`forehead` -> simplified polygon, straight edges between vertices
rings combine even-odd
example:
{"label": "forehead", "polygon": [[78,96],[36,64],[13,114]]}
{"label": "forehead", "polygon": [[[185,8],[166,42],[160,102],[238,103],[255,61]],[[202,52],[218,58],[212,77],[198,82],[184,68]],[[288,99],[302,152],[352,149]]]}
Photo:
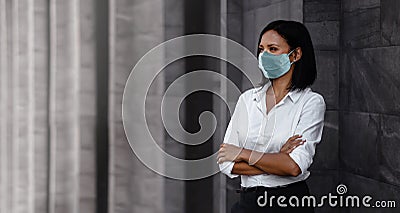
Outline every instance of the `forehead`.
{"label": "forehead", "polygon": [[288,45],[285,39],[274,30],[269,30],[263,34],[261,39],[260,44],[265,45],[276,44],[280,46],[283,46]]}

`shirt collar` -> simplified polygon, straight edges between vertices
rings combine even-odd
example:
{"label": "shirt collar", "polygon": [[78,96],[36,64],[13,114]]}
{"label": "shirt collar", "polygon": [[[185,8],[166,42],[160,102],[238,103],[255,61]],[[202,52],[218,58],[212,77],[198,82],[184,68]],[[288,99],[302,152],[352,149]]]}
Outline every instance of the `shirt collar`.
{"label": "shirt collar", "polygon": [[[253,92],[253,100],[259,102],[262,98],[266,91],[271,85],[271,81],[268,82],[262,86],[258,87],[255,88]],[[309,87],[304,90],[305,91],[295,90],[289,91],[288,95],[293,103],[296,103],[299,99],[302,93],[303,92],[307,92],[312,89],[309,88]]]}

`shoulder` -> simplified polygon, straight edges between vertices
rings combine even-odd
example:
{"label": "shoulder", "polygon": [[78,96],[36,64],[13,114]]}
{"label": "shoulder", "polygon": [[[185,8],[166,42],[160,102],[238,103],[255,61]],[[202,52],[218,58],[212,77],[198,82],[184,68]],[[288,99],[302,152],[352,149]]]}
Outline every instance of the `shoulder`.
{"label": "shoulder", "polygon": [[325,111],[326,107],[326,104],[323,96],[320,94],[314,91],[310,88],[308,88],[301,92],[304,92],[304,105],[305,107],[318,108],[323,108]]}
{"label": "shoulder", "polygon": [[256,86],[258,87],[251,88],[246,90],[240,95],[239,100],[242,99],[244,101],[246,101],[253,100],[257,94],[257,92],[261,90],[263,88],[260,86]]}

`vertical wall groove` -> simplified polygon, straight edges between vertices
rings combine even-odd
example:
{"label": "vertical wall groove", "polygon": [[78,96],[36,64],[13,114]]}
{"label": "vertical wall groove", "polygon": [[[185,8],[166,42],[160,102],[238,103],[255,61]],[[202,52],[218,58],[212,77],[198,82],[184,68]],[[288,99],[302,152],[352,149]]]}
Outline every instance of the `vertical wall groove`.
{"label": "vertical wall groove", "polygon": [[96,199],[97,197],[96,209],[98,213],[107,213],[108,209],[109,165],[108,167],[109,159],[109,136],[108,132],[109,126],[108,127],[109,119],[108,121],[109,111],[108,105],[110,89],[109,88],[109,40],[109,9],[107,0],[98,0],[96,6],[96,50],[97,71],[96,80],[97,84],[96,89],[96,96],[98,97],[96,101],[97,120],[96,125],[96,156],[97,170]]}
{"label": "vertical wall groove", "polygon": [[74,136],[73,141],[73,156],[71,160],[74,162],[73,168],[74,170],[72,176],[74,178],[73,187],[74,205],[73,213],[78,213],[80,205],[80,192],[79,188],[80,184],[80,141],[81,143],[80,136],[80,97],[80,73],[81,67],[80,60],[81,56],[80,47],[81,46],[80,39],[80,0],[71,0],[72,4],[72,24],[73,22],[72,31],[73,34],[72,37],[73,48],[72,53],[72,60],[73,66],[71,71],[73,72],[72,80],[73,90],[73,101],[72,99],[74,109],[72,113],[73,119],[73,131],[72,135]]}
{"label": "vertical wall groove", "polygon": [[35,106],[34,87],[34,25],[34,7],[33,0],[27,0],[27,8],[28,12],[27,17],[27,36],[28,34],[27,43],[28,41],[27,47],[28,51],[27,52],[28,61],[27,64],[28,80],[27,84],[28,84],[27,88],[29,88],[27,92],[28,94],[28,98],[27,137],[29,141],[28,144],[28,157],[27,161],[28,167],[28,212],[33,213],[35,212],[34,197],[35,199],[35,162],[34,164],[35,156],[35,148],[34,125]]}
{"label": "vertical wall groove", "polygon": [[49,151],[49,158],[48,160],[49,164],[48,171],[49,175],[48,208],[49,213],[55,213],[56,179],[56,131],[54,130],[55,124],[55,105],[54,101],[56,93],[55,86],[56,55],[58,54],[56,52],[57,48],[55,47],[56,39],[56,0],[49,0],[49,34],[49,58],[48,58],[50,66],[49,67],[49,98],[48,102],[49,106],[49,113],[48,117],[49,123],[49,145],[48,143]]}
{"label": "vertical wall groove", "polygon": [[19,62],[19,56],[18,52],[19,46],[19,28],[18,30],[19,25],[18,20],[19,20],[18,7],[18,0],[14,1],[11,1],[11,17],[12,35],[9,39],[12,47],[11,50],[12,71],[10,77],[11,77],[10,81],[12,89],[12,94],[9,99],[11,104],[9,107],[11,114],[10,124],[11,130],[11,136],[10,141],[12,141],[11,146],[11,163],[10,167],[11,175],[10,183],[12,201],[11,204],[10,212],[14,213],[18,211],[19,203],[18,191],[19,187],[19,161],[18,157],[19,145],[20,142],[19,137],[19,119],[17,106],[19,107],[18,99],[19,87],[18,89]]}
{"label": "vertical wall groove", "polygon": [[114,65],[115,59],[115,37],[116,27],[113,18],[115,18],[115,0],[109,0],[108,3],[109,8],[108,11],[109,13],[107,22],[109,26],[108,32],[109,36],[108,41],[108,53],[109,63],[107,67],[109,69],[108,80],[108,101],[107,99],[108,107],[108,114],[107,118],[108,126],[108,138],[109,142],[108,149],[108,156],[109,160],[107,164],[108,168],[108,207],[108,213],[112,213],[116,212],[115,208],[115,167],[114,169],[115,161],[115,147],[111,140],[116,137],[115,136],[114,132],[109,130],[115,129],[115,126],[113,122],[114,118],[113,114],[111,110],[114,109],[114,101],[115,97],[113,93],[115,90],[114,84],[111,83],[115,81],[114,74],[110,71]]}
{"label": "vertical wall groove", "polygon": [[8,172],[7,163],[7,157],[8,159],[7,150],[7,118],[6,120],[7,112],[7,71],[8,67],[7,62],[7,32],[6,7],[6,0],[0,0],[0,118],[1,116],[0,123],[0,172],[0,212],[4,213],[8,211],[7,198],[5,195],[7,194],[7,170]]}

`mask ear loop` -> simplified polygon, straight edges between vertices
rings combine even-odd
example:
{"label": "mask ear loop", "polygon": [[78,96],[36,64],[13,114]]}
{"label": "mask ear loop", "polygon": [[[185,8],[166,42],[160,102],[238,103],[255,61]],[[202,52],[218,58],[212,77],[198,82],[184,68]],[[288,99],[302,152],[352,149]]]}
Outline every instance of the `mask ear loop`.
{"label": "mask ear loop", "polygon": [[[297,48],[294,49],[287,54],[288,58]],[[290,65],[291,65],[296,62],[295,60],[291,62],[290,61]]]}

